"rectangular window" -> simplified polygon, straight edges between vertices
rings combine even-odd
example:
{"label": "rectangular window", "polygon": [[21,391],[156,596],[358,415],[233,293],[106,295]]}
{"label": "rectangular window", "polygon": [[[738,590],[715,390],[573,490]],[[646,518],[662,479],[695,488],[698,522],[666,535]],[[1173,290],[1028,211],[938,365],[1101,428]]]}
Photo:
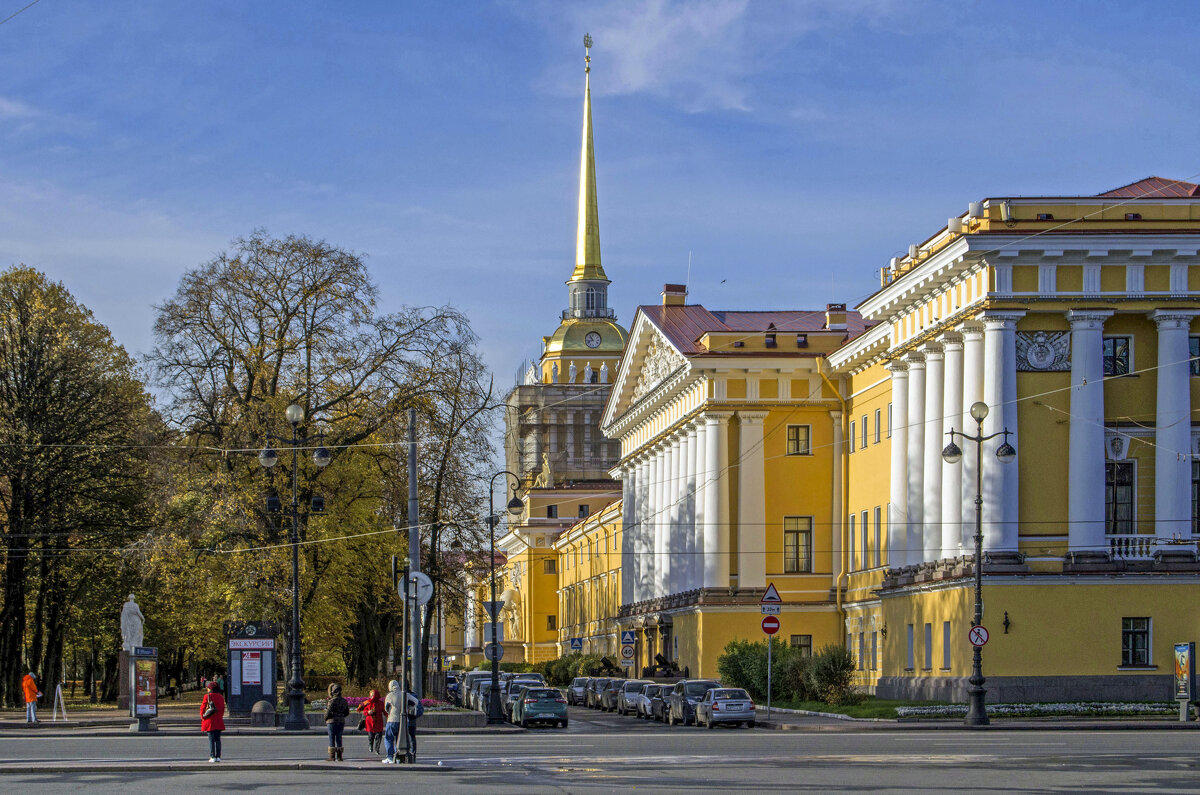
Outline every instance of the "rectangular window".
{"label": "rectangular window", "polygon": [[861,447],[865,449],[868,445],[868,419],[866,414],[861,417]]}
{"label": "rectangular window", "polygon": [[1129,374],[1131,366],[1130,356],[1131,344],[1131,338],[1127,336],[1103,337],[1103,363],[1105,376],[1117,376]]}
{"label": "rectangular window", "polygon": [[590,515],[589,504],[580,504],[578,507],[578,518],[585,518]]}
{"label": "rectangular window", "polygon": [[850,421],[849,442],[849,452],[854,452],[856,448],[855,446],[856,442],[856,421]]}
{"label": "rectangular window", "polygon": [[914,624],[907,624],[906,670],[914,670],[915,666],[914,643]]}
{"label": "rectangular window", "polygon": [[1105,528],[1107,534],[1130,534],[1134,532],[1133,519],[1134,489],[1134,462],[1107,462],[1105,466],[1106,483],[1105,498],[1106,513]]}
{"label": "rectangular window", "polygon": [[924,623],[924,669],[929,671],[932,667],[933,652],[932,645],[932,623]]}
{"label": "rectangular window", "polygon": [[812,657],[812,635],[790,635],[790,646],[798,650],[801,657]]}
{"label": "rectangular window", "polygon": [[877,670],[877,656],[878,646],[877,647],[878,634],[874,630],[871,634],[870,657],[870,670],[874,671]]}
{"label": "rectangular window", "polygon": [[1189,375],[1196,376],[1200,375],[1200,336],[1189,336]]}
{"label": "rectangular window", "polygon": [[811,426],[807,425],[789,425],[787,428],[787,442],[786,455],[811,455]]}
{"label": "rectangular window", "polygon": [[893,405],[890,401],[887,406],[887,437],[892,438],[893,422]]}
{"label": "rectangular window", "polygon": [[785,517],[783,525],[784,529],[784,573],[812,572],[812,517]]}
{"label": "rectangular window", "polygon": [[557,572],[556,560],[553,558],[548,558],[544,560],[544,574],[556,574]]}
{"label": "rectangular window", "polygon": [[951,630],[949,621],[944,621],[942,635],[943,656],[942,669],[949,670],[951,666]]}
{"label": "rectangular window", "polygon": [[882,409],[876,409],[874,415],[874,443],[877,444],[881,442],[881,429]]}
{"label": "rectangular window", "polygon": [[852,571],[856,569],[855,550],[855,542],[856,536],[855,527],[856,515],[851,513],[848,518],[848,568]]}
{"label": "rectangular window", "polygon": [[557,630],[557,617],[554,615],[547,615],[547,630],[552,631]]}
{"label": "rectangular window", "polygon": [[868,511],[863,510],[860,516],[860,542],[861,568],[865,569],[869,567],[868,553],[869,531],[869,516]]}
{"label": "rectangular window", "polygon": [[1147,666],[1151,664],[1150,647],[1151,619],[1147,617],[1122,618],[1122,649],[1121,666]]}
{"label": "rectangular window", "polygon": [[866,658],[865,651],[865,633],[861,631],[858,635],[858,652],[857,667],[860,671],[865,669]]}
{"label": "rectangular window", "polygon": [[557,518],[558,514],[558,505],[550,505],[546,507],[546,517],[552,519]]}
{"label": "rectangular window", "polygon": [[878,567],[882,566],[881,559],[882,535],[881,528],[882,510],[881,506],[874,507],[874,537],[873,560],[874,567]]}
{"label": "rectangular window", "polygon": [[1191,490],[1192,498],[1192,535],[1200,535],[1200,461],[1192,461],[1192,468]]}

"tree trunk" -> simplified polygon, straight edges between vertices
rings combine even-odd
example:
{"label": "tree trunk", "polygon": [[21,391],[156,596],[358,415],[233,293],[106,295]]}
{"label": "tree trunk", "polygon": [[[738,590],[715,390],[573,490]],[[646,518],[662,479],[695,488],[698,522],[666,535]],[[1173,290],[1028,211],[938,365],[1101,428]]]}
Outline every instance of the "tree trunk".
{"label": "tree trunk", "polygon": [[3,606],[0,610],[0,698],[5,706],[18,707],[22,705],[21,691],[23,644],[26,624],[25,603],[25,575],[28,546],[23,538],[9,538],[8,553],[5,570]]}

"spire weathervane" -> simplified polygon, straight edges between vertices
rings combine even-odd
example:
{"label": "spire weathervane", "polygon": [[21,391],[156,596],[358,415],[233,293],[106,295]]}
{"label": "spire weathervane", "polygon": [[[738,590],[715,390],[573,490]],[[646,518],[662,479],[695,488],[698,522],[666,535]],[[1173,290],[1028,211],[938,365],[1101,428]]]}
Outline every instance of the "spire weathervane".
{"label": "spire weathervane", "polygon": [[593,43],[593,41],[590,34],[585,33],[584,39],[585,51],[585,73],[590,72],[590,49]]}

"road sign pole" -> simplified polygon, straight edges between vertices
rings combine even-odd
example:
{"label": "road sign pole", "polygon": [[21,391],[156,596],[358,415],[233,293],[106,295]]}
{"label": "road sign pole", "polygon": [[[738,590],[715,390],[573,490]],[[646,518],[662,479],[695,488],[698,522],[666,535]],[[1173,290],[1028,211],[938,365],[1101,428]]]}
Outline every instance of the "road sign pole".
{"label": "road sign pole", "polygon": [[769,720],[771,716],[771,699],[772,677],[772,657],[773,635],[768,635],[768,649],[767,672],[767,719]]}

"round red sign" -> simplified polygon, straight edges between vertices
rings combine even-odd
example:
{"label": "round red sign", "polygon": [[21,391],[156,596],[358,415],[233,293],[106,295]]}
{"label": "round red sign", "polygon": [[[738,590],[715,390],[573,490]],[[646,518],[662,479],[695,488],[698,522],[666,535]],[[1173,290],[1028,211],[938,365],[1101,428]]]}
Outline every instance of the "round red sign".
{"label": "round red sign", "polygon": [[768,635],[774,635],[779,631],[780,627],[779,619],[771,615],[763,617],[761,624],[763,632]]}

